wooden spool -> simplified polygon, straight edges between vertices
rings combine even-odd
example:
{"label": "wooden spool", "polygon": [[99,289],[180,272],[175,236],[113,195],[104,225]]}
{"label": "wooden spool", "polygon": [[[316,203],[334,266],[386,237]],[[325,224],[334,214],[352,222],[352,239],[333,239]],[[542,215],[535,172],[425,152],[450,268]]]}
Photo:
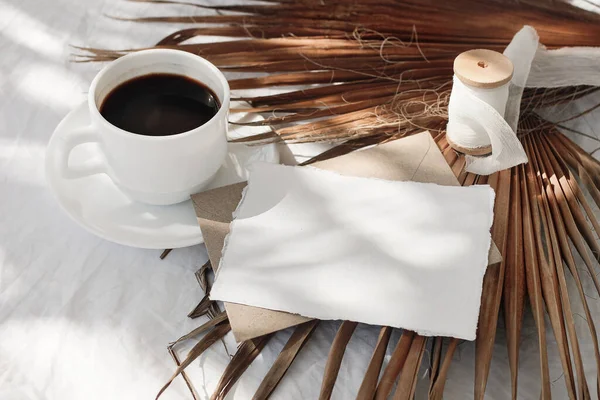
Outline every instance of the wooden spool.
{"label": "wooden spool", "polygon": [[[495,51],[483,49],[473,49],[460,54],[455,58],[453,67],[455,76],[461,80],[465,85],[477,88],[486,89],[493,89],[507,84],[512,78],[514,69],[511,61],[504,55]],[[489,155],[492,151],[491,146],[472,148],[465,147],[452,142],[448,136],[446,136],[449,145],[458,152],[474,156],[482,156]]]}

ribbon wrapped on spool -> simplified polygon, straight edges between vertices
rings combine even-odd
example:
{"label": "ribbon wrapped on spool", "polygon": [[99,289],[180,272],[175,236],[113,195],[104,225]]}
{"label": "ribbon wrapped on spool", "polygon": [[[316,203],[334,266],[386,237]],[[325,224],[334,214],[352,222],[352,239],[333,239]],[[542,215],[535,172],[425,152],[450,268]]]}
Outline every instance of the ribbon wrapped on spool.
{"label": "ribbon wrapped on spool", "polygon": [[[513,64],[507,57],[500,53],[491,50],[481,49],[474,49],[462,53],[454,60],[454,72],[455,76],[453,89],[450,102],[452,108],[462,107],[464,97],[469,95],[474,96],[493,107],[503,119],[505,112],[509,89],[509,83],[513,75]],[[470,125],[462,130],[454,129],[448,129],[447,138],[449,145],[459,152],[473,156],[479,156],[490,155],[492,151],[491,141],[484,126],[471,117],[463,116],[464,123]],[[453,118],[451,128],[457,128],[456,122],[457,118]],[[453,110],[452,116],[462,115],[459,111]]]}
{"label": "ribbon wrapped on spool", "polygon": [[[477,49],[462,53],[455,59],[453,87],[449,103],[449,120],[447,128],[447,139],[451,147],[465,155],[467,159],[466,171],[486,175],[527,161],[525,153],[515,133],[516,123],[512,126],[505,120],[511,89],[511,82],[514,75],[513,63],[507,56],[491,50]],[[522,87],[517,97],[520,103]]]}
{"label": "ribbon wrapped on spool", "polygon": [[540,43],[537,33],[531,26],[525,26],[518,32],[502,54],[488,50],[474,50],[463,53],[456,58],[454,67],[455,73],[448,109],[447,140],[453,148],[466,155],[466,171],[482,175],[486,175],[527,162],[527,156],[516,134],[522,94],[525,87],[548,88],[583,85],[600,86],[600,48],[580,47],[571,47],[549,50]]}

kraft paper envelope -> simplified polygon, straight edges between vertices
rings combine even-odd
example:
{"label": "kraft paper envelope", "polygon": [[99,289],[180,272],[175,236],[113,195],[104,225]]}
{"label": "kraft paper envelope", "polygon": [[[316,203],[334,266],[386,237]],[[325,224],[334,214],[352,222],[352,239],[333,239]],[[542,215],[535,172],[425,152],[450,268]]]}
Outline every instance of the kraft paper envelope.
{"label": "kraft paper envelope", "polygon": [[[428,131],[418,134],[332,159],[313,164],[313,166],[352,176],[369,177],[388,180],[405,181],[409,180],[451,186],[459,186],[458,182]],[[193,195],[192,199],[211,262],[214,268],[218,267],[225,238],[229,231],[232,215],[241,199],[242,191],[247,184],[244,182]],[[306,322],[309,318],[293,314],[232,303],[224,303],[234,335],[238,342],[277,331]],[[489,255],[489,266],[501,262],[501,256],[496,246],[492,243]]]}

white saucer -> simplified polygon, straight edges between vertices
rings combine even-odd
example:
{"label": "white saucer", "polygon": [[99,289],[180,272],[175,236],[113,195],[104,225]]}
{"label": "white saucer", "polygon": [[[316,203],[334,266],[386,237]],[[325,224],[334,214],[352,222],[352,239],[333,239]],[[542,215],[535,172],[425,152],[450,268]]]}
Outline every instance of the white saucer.
{"label": "white saucer", "polygon": [[[121,192],[105,174],[92,175],[77,179],[67,179],[61,175],[61,161],[56,150],[58,138],[75,128],[89,123],[88,104],[84,103],[68,114],[56,128],[47,147],[45,164],[47,181],[62,208],[70,217],[88,231],[107,240],[128,246],[153,249],[179,248],[202,243],[203,239],[196,218],[191,200],[171,206],[154,206],[132,201]],[[275,144],[260,146],[249,146],[242,144],[229,144],[229,153],[223,166],[207,189],[215,188],[243,181],[247,178],[247,166],[254,161],[279,162],[279,155]],[[69,165],[74,166],[84,163],[97,155],[96,144],[85,144],[77,147],[70,154]],[[264,132],[269,128],[229,125],[229,138],[236,138]],[[230,120],[236,122],[247,122],[263,119],[259,116],[241,113],[230,114]],[[232,108],[241,105],[232,103]]]}

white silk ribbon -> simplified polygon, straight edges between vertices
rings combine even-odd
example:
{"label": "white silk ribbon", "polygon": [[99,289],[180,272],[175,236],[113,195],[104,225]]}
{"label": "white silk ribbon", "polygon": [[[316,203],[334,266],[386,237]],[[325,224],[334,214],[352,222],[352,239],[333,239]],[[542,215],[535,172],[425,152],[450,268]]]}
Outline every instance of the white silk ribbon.
{"label": "white silk ribbon", "polygon": [[[467,86],[455,76],[449,103],[449,120],[447,128],[448,135],[453,141],[466,147],[480,147],[491,145],[491,154],[484,157],[466,156],[466,171],[486,175],[527,162],[527,156],[516,134],[523,91],[525,87],[551,88],[581,85],[600,86],[600,48],[580,47],[567,47],[554,50],[549,50],[539,42],[538,33],[530,26],[525,26],[515,35],[503,54],[510,59],[514,67],[513,77],[506,87],[499,88],[509,90],[503,115],[496,107],[485,101],[475,88]],[[499,89],[498,96],[502,95]]]}

